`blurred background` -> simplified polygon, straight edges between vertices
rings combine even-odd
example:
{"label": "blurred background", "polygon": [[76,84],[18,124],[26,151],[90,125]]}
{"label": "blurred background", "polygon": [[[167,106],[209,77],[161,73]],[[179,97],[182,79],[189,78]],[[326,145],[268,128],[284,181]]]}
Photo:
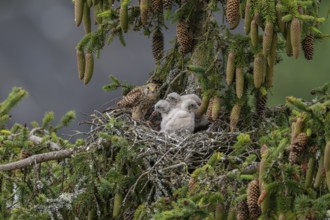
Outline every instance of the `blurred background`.
{"label": "blurred background", "polygon": [[[139,33],[132,33],[126,34],[127,47],[123,47],[117,39],[102,51],[100,59],[96,59],[93,79],[86,87],[78,78],[75,53],[75,46],[84,34],[83,27],[75,27],[73,16],[73,5],[71,0],[42,1],[38,0],[23,1],[19,0],[0,1],[0,26],[2,30],[0,36],[0,100],[5,99],[13,86],[20,86],[29,92],[29,96],[12,111],[12,122],[28,123],[34,120],[39,122],[46,111],[54,111],[58,121],[64,113],[70,110],[75,110],[77,114],[77,119],[73,125],[63,133],[72,133],[72,130],[85,130],[89,128],[79,126],[79,122],[87,120],[89,115],[95,110],[102,110],[114,103],[114,99],[120,97],[120,92],[107,93],[102,90],[102,86],[109,83],[108,75],[112,74],[122,80],[132,84],[143,84],[147,79],[149,74],[155,67],[151,51],[151,40]],[[274,87],[269,101],[269,105],[284,103],[285,96],[292,95],[306,99],[310,98],[309,91],[313,88],[321,85],[330,80],[330,64],[329,60],[330,40],[325,40],[316,44],[314,59],[310,61],[305,60],[302,54],[297,60],[283,55],[283,62],[276,66]],[[169,41],[175,37],[175,28],[171,27],[165,34],[165,49],[170,48]],[[325,33],[330,34],[330,21],[328,20],[319,28]],[[330,6],[330,2],[323,3],[321,16],[325,16]]]}

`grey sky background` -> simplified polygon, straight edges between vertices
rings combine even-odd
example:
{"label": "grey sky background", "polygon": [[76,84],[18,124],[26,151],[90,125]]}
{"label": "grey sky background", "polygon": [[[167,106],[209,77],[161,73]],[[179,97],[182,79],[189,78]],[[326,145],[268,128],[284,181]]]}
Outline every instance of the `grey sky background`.
{"label": "grey sky background", "polygon": [[[151,50],[151,40],[141,33],[129,33],[125,35],[127,47],[123,47],[116,38],[110,46],[102,50],[100,59],[95,59],[94,77],[86,87],[79,79],[76,66],[75,47],[84,34],[83,27],[76,28],[73,18],[73,5],[71,0],[30,0],[26,1],[18,0],[0,0],[0,26],[1,30],[0,39],[0,100],[5,99],[14,86],[20,86],[29,92],[29,96],[12,111],[12,118],[11,122],[28,123],[34,120],[40,122],[45,112],[54,110],[57,120],[69,110],[75,110],[77,114],[77,119],[72,126],[63,132],[72,134],[72,130],[87,130],[87,127],[77,126],[80,121],[87,120],[89,115],[95,110],[102,110],[111,105],[110,101],[121,96],[119,92],[107,93],[102,90],[102,86],[110,82],[108,78],[110,73],[122,80],[132,84],[143,84],[147,79],[149,74],[155,67]],[[328,61],[330,46],[330,40],[318,43],[315,49],[315,56],[313,60],[308,62],[304,59],[302,53],[298,61],[283,54],[284,61],[275,68],[275,86],[272,90],[271,104],[284,103],[284,96],[293,95],[309,99],[309,90],[330,80],[330,65]],[[165,50],[170,47],[169,43],[175,36],[175,29],[172,25],[165,33]],[[320,28],[326,33],[330,33],[329,20]],[[323,7],[321,16],[326,16],[327,7]],[[242,30],[242,22],[235,32]],[[330,7],[330,2],[326,4]]]}
{"label": "grey sky background", "polygon": [[[12,111],[12,122],[27,123],[34,120],[40,121],[45,112],[54,111],[58,120],[66,111],[75,110],[77,114],[77,119],[75,123],[70,129],[86,130],[82,127],[78,127],[79,122],[88,118],[84,115],[90,115],[95,109],[101,110],[110,105],[110,101],[120,96],[120,92],[109,93],[102,91],[102,86],[109,82],[108,77],[110,73],[129,83],[136,84],[142,84],[147,80],[149,72],[153,71],[154,65],[151,50],[151,41],[141,33],[130,33],[125,35],[127,47],[123,47],[117,39],[102,51],[100,59],[95,59],[95,68],[94,75],[90,83],[86,86],[79,80],[76,66],[75,47],[77,43],[84,35],[83,27],[76,28],[73,18],[73,5],[70,0],[56,0],[50,1],[32,0],[26,1],[13,0],[9,1],[0,1],[0,26],[2,30],[0,36],[0,100],[4,99],[14,86],[21,86],[29,92],[29,96]],[[170,30],[165,36],[168,41],[175,36],[174,30]]]}

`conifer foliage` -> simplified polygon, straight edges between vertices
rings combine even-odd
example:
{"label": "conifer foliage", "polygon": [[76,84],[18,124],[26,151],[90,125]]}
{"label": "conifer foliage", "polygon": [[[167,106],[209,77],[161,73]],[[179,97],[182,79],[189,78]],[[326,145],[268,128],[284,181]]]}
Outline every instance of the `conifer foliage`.
{"label": "conifer foliage", "polygon": [[[287,97],[285,106],[270,109],[266,107],[267,98],[273,82],[274,69],[284,51],[295,58],[299,57],[301,46],[307,60],[312,58],[315,39],[322,39],[325,35],[317,28],[326,20],[318,15],[318,8],[322,5],[321,1],[273,0],[264,1],[248,0],[209,1],[191,0],[142,0],[138,1],[122,0],[73,0],[74,20],[77,26],[84,25],[86,33],[77,45],[76,50],[79,79],[88,84],[94,75],[94,62],[106,44],[111,44],[114,38],[118,38],[123,46],[130,45],[125,39],[126,32],[140,31],[151,38],[150,49],[157,66],[148,80],[160,84],[160,98],[172,91],[181,92],[188,91],[201,95],[202,103],[196,115],[202,116],[206,113],[212,123],[206,131],[199,131],[187,137],[168,137],[152,129],[149,122],[134,122],[127,113],[115,110],[103,113],[95,111],[88,123],[90,130],[84,137],[73,143],[58,136],[58,131],[69,124],[76,116],[71,110],[61,118],[59,125],[53,124],[54,116],[52,112],[46,113],[41,124],[34,122],[28,125],[15,124],[10,128],[7,123],[10,118],[9,111],[28,93],[17,87],[0,105],[0,219],[196,219],[325,219],[330,208],[330,98],[329,84],[313,90],[314,99],[308,102],[295,97]],[[133,87],[111,75],[111,83],[103,87],[105,91],[112,91],[120,87],[125,94]],[[175,28],[176,35],[171,48],[166,51],[164,33],[167,28]],[[245,34],[230,31],[236,28],[243,18]],[[219,10],[228,22],[228,27],[219,20]]]}

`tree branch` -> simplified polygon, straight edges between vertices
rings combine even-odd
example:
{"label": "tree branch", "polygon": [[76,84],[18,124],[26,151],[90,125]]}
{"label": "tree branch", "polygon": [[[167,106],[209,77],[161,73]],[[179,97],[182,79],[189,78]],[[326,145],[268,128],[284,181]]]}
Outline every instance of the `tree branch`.
{"label": "tree branch", "polygon": [[[37,131],[43,131],[39,128],[35,128],[33,129],[32,129],[29,135],[29,140],[36,144],[41,144],[42,142],[42,138],[35,135],[33,134]],[[53,142],[49,141],[46,142],[49,147],[52,151],[57,151],[61,149],[61,147],[57,144]],[[44,131],[42,132],[46,132],[46,133],[48,132]]]}
{"label": "tree branch", "polygon": [[56,160],[65,158],[70,157],[73,153],[77,151],[78,150],[72,149],[64,149],[66,150],[55,151],[46,153],[38,154],[33,155],[25,159],[24,159],[6,164],[4,164],[0,165],[0,172],[3,171],[10,171],[12,170],[24,168],[34,164],[48,161],[52,160]]}

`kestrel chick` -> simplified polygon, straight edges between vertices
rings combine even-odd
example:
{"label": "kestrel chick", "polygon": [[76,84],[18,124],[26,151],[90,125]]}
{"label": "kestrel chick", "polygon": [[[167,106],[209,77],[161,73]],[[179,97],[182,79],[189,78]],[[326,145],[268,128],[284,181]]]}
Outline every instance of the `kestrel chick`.
{"label": "kestrel chick", "polygon": [[164,129],[164,131],[169,133],[182,132],[182,131],[191,133],[194,131],[195,125],[195,112],[198,108],[198,106],[196,102],[192,100],[186,100],[182,102],[181,108],[175,109],[170,119],[167,123]]}
{"label": "kestrel chick", "polygon": [[194,94],[185,94],[187,95],[182,95],[181,98],[182,101],[190,99],[194,100],[197,104],[199,106],[200,106],[202,101],[200,97],[198,95]]}
{"label": "kestrel chick", "polygon": [[164,100],[159,100],[155,105],[155,111],[159,112],[160,114],[161,112],[162,119],[160,127],[161,127],[161,130],[163,130],[165,126],[168,121],[169,117],[168,116],[170,112],[171,108],[170,103],[168,101]]}
{"label": "kestrel chick", "polygon": [[154,104],[157,98],[158,94],[157,88],[157,84],[153,83],[148,83],[148,84],[135,88],[132,90],[116,104],[120,107],[124,107],[129,108],[132,114],[132,119],[136,120],[140,120],[144,119],[145,115],[150,107]]}
{"label": "kestrel chick", "polygon": [[176,108],[178,104],[181,105],[181,97],[178,93],[174,92],[173,92],[169,94],[168,94],[166,98],[166,102],[167,100],[170,104],[172,109],[173,108]]}

